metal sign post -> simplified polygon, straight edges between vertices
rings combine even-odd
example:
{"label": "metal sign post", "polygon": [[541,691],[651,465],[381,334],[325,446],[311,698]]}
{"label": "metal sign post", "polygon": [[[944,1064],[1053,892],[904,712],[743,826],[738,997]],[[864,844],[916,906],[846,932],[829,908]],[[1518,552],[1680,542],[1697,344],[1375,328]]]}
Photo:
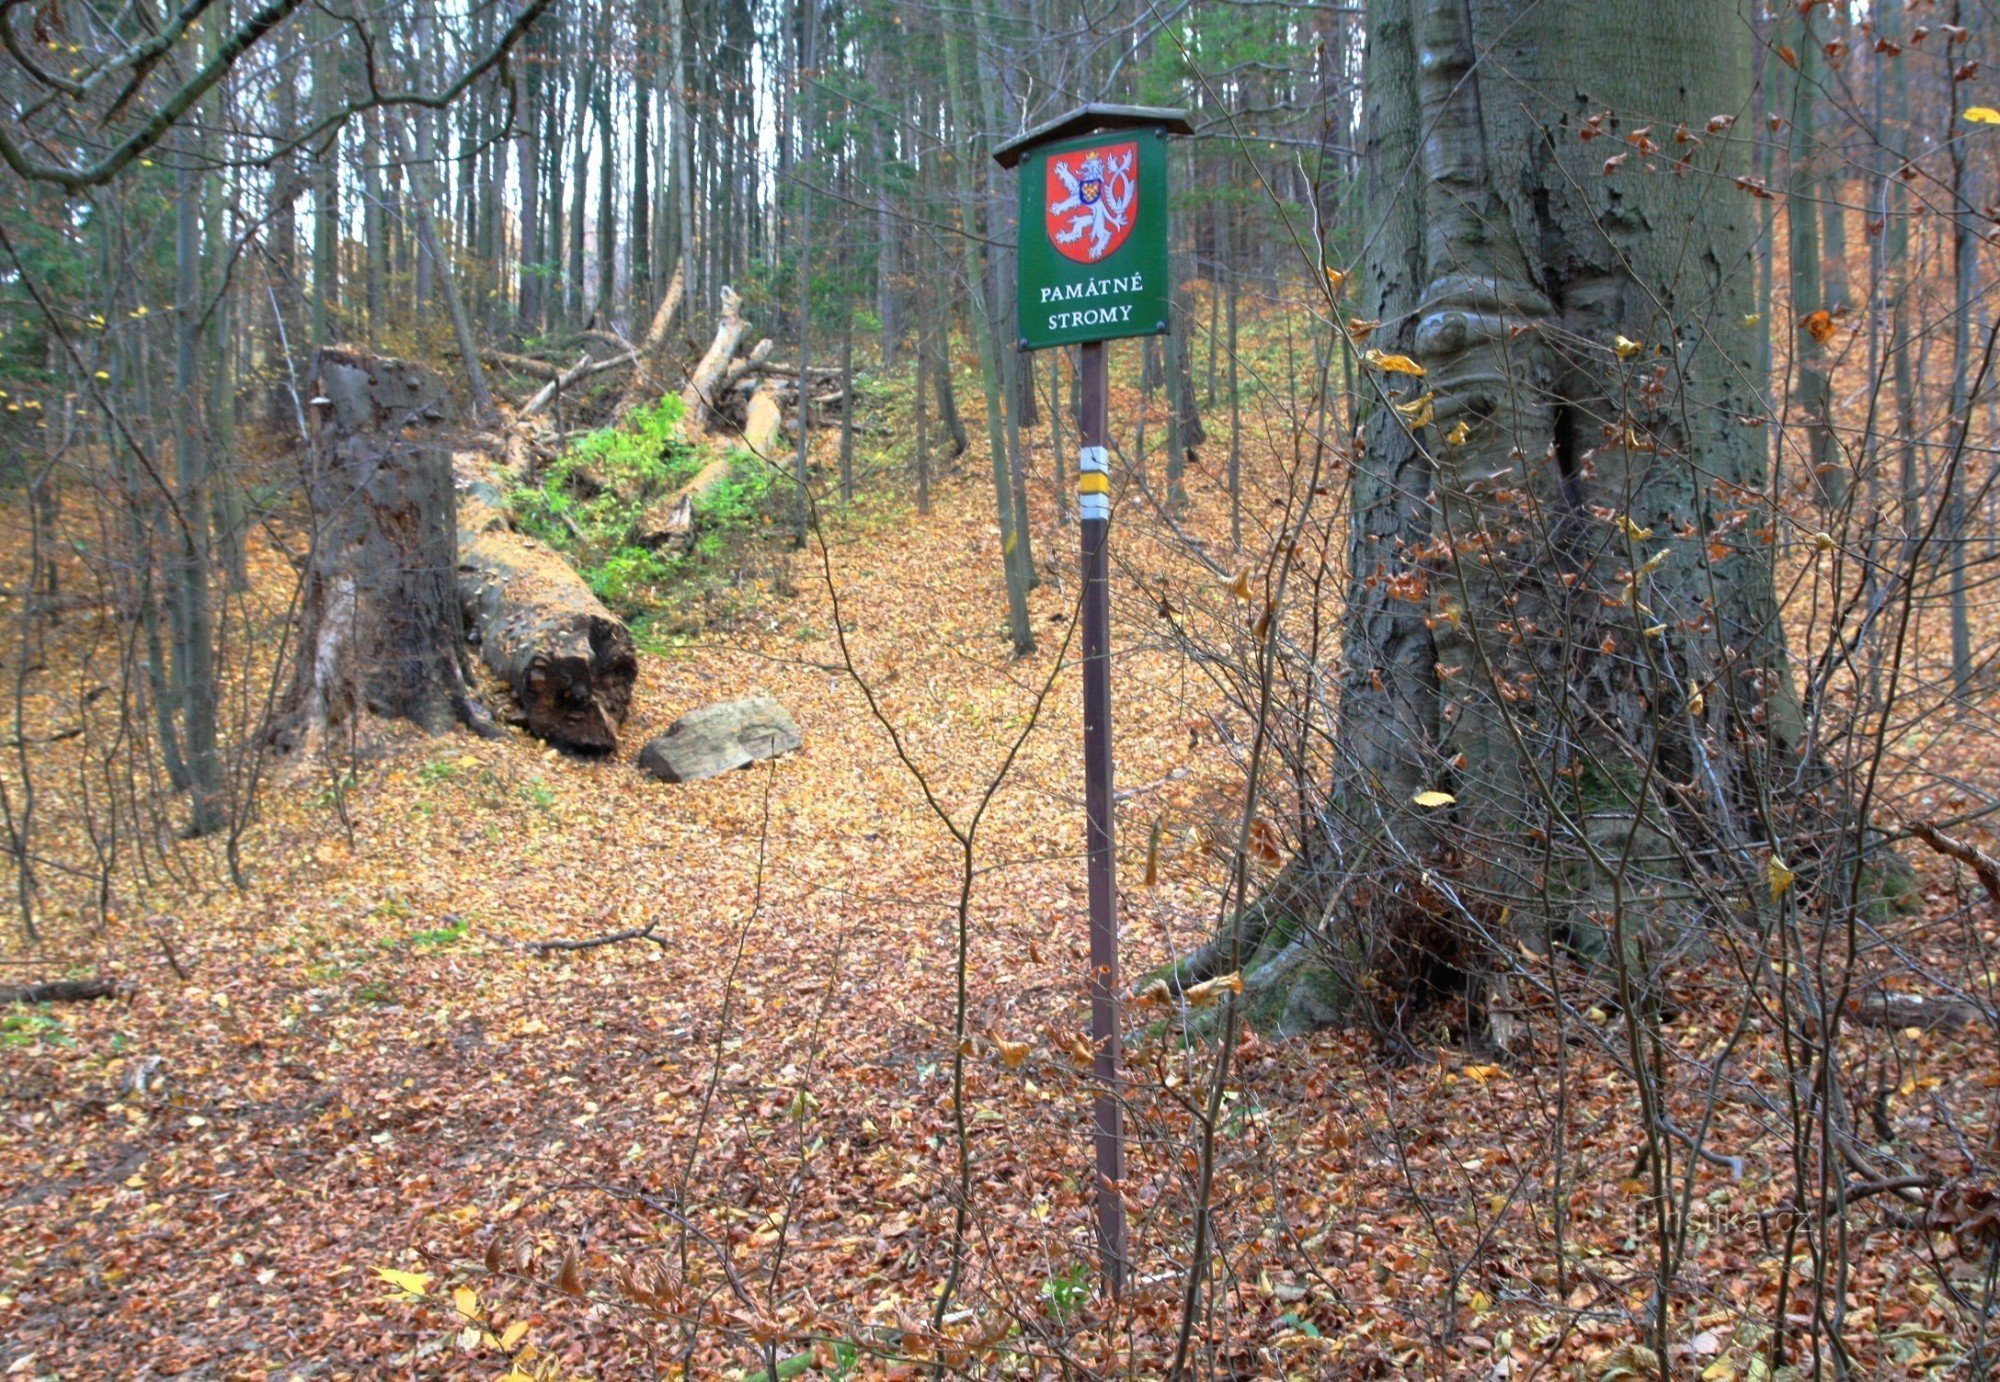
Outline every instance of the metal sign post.
{"label": "metal sign post", "polygon": [[1078,344],[1084,752],[1092,1021],[1097,1222],[1102,1276],[1111,1295],[1122,1295],[1129,1263],[1125,1209],[1123,1108],[1118,1087],[1121,1053],[1109,647],[1108,532],[1110,513],[1107,340],[1166,332],[1168,304],[1166,134],[1192,132],[1183,111],[1092,104],[1006,143],[993,155],[1004,168],[1020,167],[1017,310],[1021,350]]}

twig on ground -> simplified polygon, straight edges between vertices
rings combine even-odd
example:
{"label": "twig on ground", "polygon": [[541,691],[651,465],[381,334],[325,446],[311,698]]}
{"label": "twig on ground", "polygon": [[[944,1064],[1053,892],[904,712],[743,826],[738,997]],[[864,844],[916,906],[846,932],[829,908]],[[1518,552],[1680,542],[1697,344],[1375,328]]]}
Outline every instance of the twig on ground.
{"label": "twig on ground", "polygon": [[635,940],[646,940],[658,945],[663,951],[667,949],[667,941],[655,933],[657,922],[652,922],[643,927],[591,937],[572,939],[553,939],[523,943],[523,948],[538,955],[545,955],[556,951],[575,952]]}
{"label": "twig on ground", "polygon": [[0,986],[0,1005],[83,1001],[121,997],[130,992],[130,987],[112,979],[95,978],[78,980],[68,980],[13,986]]}

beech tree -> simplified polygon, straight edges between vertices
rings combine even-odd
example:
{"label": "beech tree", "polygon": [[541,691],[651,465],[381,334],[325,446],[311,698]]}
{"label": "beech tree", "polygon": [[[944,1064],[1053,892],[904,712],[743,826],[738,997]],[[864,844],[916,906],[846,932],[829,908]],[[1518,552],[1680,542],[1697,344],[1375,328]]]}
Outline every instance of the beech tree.
{"label": "beech tree", "polygon": [[1774,596],[1772,478],[1755,363],[1757,191],[1739,122],[1751,90],[1751,25],[1733,0],[1698,0],[1667,10],[1630,0],[1579,8],[1484,0],[1376,0],[1369,6],[1364,176],[1368,216],[1348,298],[1332,288],[1358,366],[1359,416],[1350,472],[1350,581],[1340,668],[1335,781],[1309,809],[1307,845],[1272,890],[1183,969],[1186,980],[1243,968],[1257,1016],[1291,1030],[1351,1014],[1360,974],[1387,964],[1414,983],[1467,983],[1505,1035],[1505,997],[1482,955],[1559,942],[1615,962],[1710,895],[1697,884],[1728,873],[1755,897],[1760,852],[1785,851],[1776,804],[1800,763],[1799,717]]}

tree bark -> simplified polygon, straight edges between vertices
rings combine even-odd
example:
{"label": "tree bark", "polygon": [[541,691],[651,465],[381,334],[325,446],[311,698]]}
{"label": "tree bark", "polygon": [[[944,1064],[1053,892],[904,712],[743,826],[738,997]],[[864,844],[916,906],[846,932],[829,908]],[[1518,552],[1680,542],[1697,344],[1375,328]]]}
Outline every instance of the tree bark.
{"label": "tree bark", "polygon": [[192,133],[180,130],[181,153],[189,162],[176,172],[175,448],[177,480],[173,593],[174,625],[174,674],[182,715],[186,761],[191,775],[191,833],[201,835],[218,828],[223,823],[221,767],[218,745],[218,689],[216,677],[209,496],[212,464],[203,416],[199,356],[202,316],[202,242],[199,209],[200,172],[192,166],[196,152]]}
{"label": "tree bark", "polygon": [[[1742,108],[1750,83],[1748,35],[1730,0],[1693,0],[1666,10],[1642,0],[1605,0],[1583,20],[1502,0],[1373,0],[1369,7],[1366,197],[1361,316],[1386,323],[1367,346],[1410,359],[1422,374],[1362,369],[1362,438],[1350,480],[1350,592],[1329,798],[1304,810],[1319,826],[1271,899],[1222,932],[1183,974],[1243,967],[1252,1018],[1284,1031],[1345,1017],[1358,987],[1349,957],[1399,952],[1406,971],[1459,967],[1467,984],[1511,934],[1605,951],[1686,915],[1690,859],[1735,859],[1766,831],[1759,804],[1795,758],[1800,730],[1774,594],[1763,433],[1740,420],[1758,411],[1753,332],[1755,201],[1716,192],[1745,172],[1741,141],[1712,137],[1679,149],[1670,132]],[[1622,111],[1656,120],[1654,149]]]}
{"label": "tree bark", "polygon": [[306,486],[314,519],[314,540],[301,594],[300,656],[273,735],[284,748],[315,747],[362,712],[411,721],[434,735],[460,722],[487,736],[498,732],[473,695],[462,656],[462,625],[456,578],[456,508],[450,451],[442,439],[442,391],[435,377],[412,365],[346,346],[320,349],[312,363],[313,429]]}
{"label": "tree bark", "polygon": [[[476,416],[483,423],[492,416],[492,404],[480,360],[480,355],[464,305],[437,233],[433,209],[435,192],[428,167],[419,160],[411,165],[414,208],[418,236],[424,255],[432,264],[463,363]],[[407,151],[399,128],[395,137],[399,157]]]}

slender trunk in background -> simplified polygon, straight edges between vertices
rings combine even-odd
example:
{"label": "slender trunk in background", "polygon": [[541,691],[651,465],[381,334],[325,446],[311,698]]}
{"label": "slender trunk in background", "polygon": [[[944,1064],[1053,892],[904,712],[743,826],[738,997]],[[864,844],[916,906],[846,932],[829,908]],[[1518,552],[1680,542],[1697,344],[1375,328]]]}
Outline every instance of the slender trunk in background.
{"label": "slender trunk in background", "polygon": [[643,76],[634,83],[635,118],[633,152],[633,177],[628,234],[630,267],[628,297],[635,326],[653,307],[651,197],[649,181],[652,171],[650,144],[651,90]]}
{"label": "slender trunk in background", "polygon": [[176,174],[175,452],[177,513],[173,524],[175,583],[174,678],[181,703],[183,736],[191,787],[190,833],[205,835],[222,824],[221,774],[217,740],[217,696],[210,577],[208,461],[202,416],[203,391],[199,355],[202,310],[201,175],[194,166],[199,155],[194,136],[183,128],[179,138],[182,163]]}
{"label": "slender trunk in background", "polygon": [[[1892,124],[1886,132],[1895,165],[1883,178],[1884,246],[1887,279],[1889,371],[1893,387],[1898,465],[1898,491],[1905,564],[1914,559],[1923,528],[1922,497],[1918,487],[1915,405],[1908,319],[1910,235],[1908,190],[1900,173],[1909,156],[1909,102],[1905,64],[1901,61],[1887,62]],[[1883,35],[1892,42],[1901,41],[1901,15],[1892,8],[1884,17]]]}
{"label": "slender trunk in background", "polygon": [[[1774,317],[1775,249],[1777,198],[1759,198],[1759,228],[1754,311],[1761,325],[1757,331],[1752,375],[1759,393],[1759,416],[1774,417],[1777,411],[1772,380],[1774,364],[1773,341],[1780,329]],[[1752,85],[1755,150],[1755,176],[1759,186],[1772,188],[1779,136],[1768,126],[1766,112],[1776,115],[1783,98],[1781,85],[1773,81],[1771,36],[1776,30],[1776,20],[1765,14],[1763,5],[1753,7],[1754,52]],[[1772,466],[1776,468],[1783,429],[1775,425],[1765,427]]]}
{"label": "slender trunk in background", "polygon": [[1822,274],[1819,158],[1815,146],[1814,115],[1820,90],[1819,41],[1812,11],[1799,15],[1795,36],[1796,61],[1790,79],[1787,209],[1791,303],[1790,339],[1793,358],[1793,392],[1809,482],[1822,507],[1836,508],[1845,500],[1844,470],[1832,430],[1831,378],[1824,337],[1834,334]]}
{"label": "slender trunk in background", "polygon": [[929,372],[927,368],[928,336],[924,323],[928,314],[919,310],[916,347],[915,454],[917,492],[917,511],[920,516],[928,516],[931,511],[929,438],[928,433],[927,385]]}
{"label": "slender trunk in background", "polygon": [[[1957,55],[1947,49],[1945,60],[1949,96],[1945,139],[1951,156],[1951,238],[1954,273],[1952,368],[1946,435],[1955,439],[1969,422],[1972,312],[1978,292],[1978,253],[1972,227],[1976,176],[1966,156],[1966,140],[1962,137],[1960,83],[1951,74]],[[1953,687],[1962,695],[1970,689],[1973,671],[1968,603],[1967,558],[1970,529],[1963,464],[1948,465],[1943,529],[1947,558]],[[1952,23],[1961,24],[1961,0],[1952,0]]]}
{"label": "slender trunk in background", "polygon": [[[1062,419],[1064,411],[1062,382],[1064,361],[1068,358],[1068,350],[1037,352],[1048,357],[1049,385],[1047,408],[1051,436],[1053,484],[1056,499],[1058,526],[1066,527],[1071,518],[1068,497],[1070,485],[1063,438]],[[1030,369],[1035,356],[1030,356]]]}
{"label": "slender trunk in background", "polygon": [[[416,155],[416,163],[407,170],[411,180],[411,214],[414,220],[414,203],[419,199],[416,188],[434,177],[436,149],[437,112],[420,109],[414,114]],[[422,251],[420,234],[420,251],[416,257],[413,298],[415,307],[415,319],[423,320],[434,298],[436,290],[434,261],[430,254]]]}
{"label": "slender trunk in background", "polygon": [[[976,219],[975,188],[970,161],[979,155],[972,147],[961,147],[956,158],[958,203],[965,284],[974,306],[974,334],[980,359],[989,447],[1006,583],[1009,635],[1017,656],[1035,649],[1027,601],[1027,571],[1017,559],[1020,530],[1016,523],[994,327],[989,309]],[[972,124],[956,29],[947,22],[945,41],[947,84],[959,130],[971,130]]]}
{"label": "slender trunk in background", "polygon": [[851,183],[849,173],[850,160],[843,156],[838,179],[838,198],[843,207],[837,277],[841,307],[840,377],[843,393],[838,451],[839,492],[842,506],[851,505],[856,494],[853,465],[853,429],[857,392],[853,369],[853,342],[855,318],[852,241]]}
{"label": "slender trunk in background", "polygon": [[599,133],[600,180],[596,235],[598,260],[596,300],[592,315],[601,329],[614,330],[617,249],[616,138],[612,118],[612,84],[608,78],[598,83],[594,104]]}
{"label": "slender trunk in background", "polygon": [[1221,322],[1221,266],[1220,250],[1223,244],[1222,213],[1220,204],[1210,203],[1211,251],[1214,256],[1207,276],[1209,316],[1207,328],[1206,367],[1202,407],[1212,409],[1216,403],[1218,375],[1219,329]]}
{"label": "slender trunk in background", "polygon": [[[238,481],[236,389],[237,375],[236,306],[229,282],[230,248],[234,243],[234,173],[213,172],[205,175],[199,189],[206,216],[203,301],[213,306],[201,346],[208,362],[204,425],[211,445],[206,467],[210,477],[210,522],[230,591],[249,589],[241,487]],[[226,87],[209,97],[223,117],[203,122],[204,157],[211,168],[224,168],[223,130],[234,125]],[[218,22],[203,31],[203,60],[213,62],[231,18],[228,0],[216,5]]]}
{"label": "slender trunk in background", "polygon": [[1158,337],[1145,337],[1141,347],[1141,372],[1140,405],[1135,425],[1133,467],[1135,476],[1143,485],[1147,473],[1146,466],[1147,435],[1152,401],[1162,375],[1159,359],[1159,344]]}
{"label": "slender trunk in background", "polygon": [[[1041,579],[1034,563],[1026,466],[1022,451],[1022,420],[1019,409],[1023,356],[1016,348],[1018,333],[1013,292],[1009,291],[1014,279],[1017,202],[996,163],[984,157],[977,159],[983,172],[981,222],[995,242],[984,247],[986,312],[997,371],[994,381],[1003,411],[1012,522],[1003,524],[1005,554],[1011,565],[1009,586],[1018,584],[1025,593],[1038,587]],[[1000,51],[993,38],[990,13],[983,0],[973,6],[974,34],[973,65],[985,130],[1003,129],[1000,89],[1003,77],[993,67],[993,55]]]}
{"label": "slender trunk in background", "polygon": [[969,435],[957,405],[950,349],[950,315],[948,310],[941,314],[933,338],[933,357],[928,366],[932,371],[938,402],[939,422],[951,440],[950,458],[953,468],[969,448]]}
{"label": "slender trunk in background", "polygon": [[547,214],[542,239],[541,330],[548,331],[564,318],[564,265],[567,225],[565,217],[567,199],[565,130],[567,126],[567,84],[552,75],[548,78],[544,97],[547,108],[543,124],[542,150],[544,159],[541,195]]}
{"label": "slender trunk in background", "polygon": [[1186,420],[1192,405],[1192,389],[1188,374],[1185,310],[1177,305],[1170,308],[1169,332],[1165,340],[1167,409],[1166,502],[1171,511],[1178,512],[1186,508],[1188,501],[1184,483],[1186,461],[1192,444],[1186,432]]}
{"label": "slender trunk in background", "polygon": [[[810,392],[808,367],[811,330],[811,268],[813,212],[810,188],[800,181],[797,190],[800,212],[798,219],[798,338],[796,488],[793,538],[796,546],[805,546],[809,511],[809,472]],[[810,70],[813,64],[817,17],[817,0],[799,0],[797,9],[801,48],[799,75],[801,130],[811,128],[814,86]],[[785,183],[782,173],[778,190],[782,199]],[[791,146],[781,142],[781,155]]]}
{"label": "slender trunk in background", "polygon": [[569,218],[567,317],[571,325],[582,326],[587,314],[585,264],[586,227],[588,211],[589,148],[587,91],[591,78],[586,74],[573,79],[574,98],[572,115],[574,134],[573,160],[570,173],[571,191]]}
{"label": "slender trunk in background", "polygon": [[[1224,267],[1226,310],[1225,327],[1227,340],[1226,381],[1230,413],[1230,435],[1227,472],[1232,548],[1240,552],[1242,548],[1241,421],[1239,364],[1238,357],[1238,310],[1239,288],[1238,276],[1232,260]],[[1225,228],[1233,217],[1226,214],[1223,221]]]}
{"label": "slender trunk in background", "polygon": [[670,107],[674,202],[678,223],[678,248],[688,276],[684,290],[690,313],[707,286],[698,275],[701,259],[696,223],[695,170],[692,145],[692,127],[687,101],[691,80],[686,0],[667,0],[671,50]]}
{"label": "slender trunk in background", "polygon": [[[306,155],[311,173],[313,210],[312,283],[310,309],[310,342],[316,347],[330,341],[340,293],[338,257],[339,239],[338,178],[341,155],[341,129],[337,126],[321,136],[316,147]],[[312,108],[315,121],[327,118],[338,102],[341,88],[339,65],[342,49],[337,28],[319,9],[311,11],[310,28],[315,45],[312,56]]]}
{"label": "slender trunk in background", "polygon": [[364,297],[367,320],[366,339],[372,348],[379,342],[386,323],[387,248],[381,164],[380,111],[364,112],[362,128],[364,144],[359,157],[362,180],[364,255]]}
{"label": "slender trunk in background", "polygon": [[541,328],[544,273],[542,239],[544,211],[541,205],[542,113],[540,108],[543,79],[539,30],[529,36],[526,60],[516,68],[515,87],[519,111],[519,136],[515,143],[520,199],[520,260],[516,331],[522,336],[530,335]]}
{"label": "slender trunk in background", "polygon": [[842,504],[851,504],[855,496],[855,479],[853,462],[854,419],[857,400],[853,364],[854,312],[850,301],[842,315],[841,370],[844,391],[839,448],[839,479]]}
{"label": "slender trunk in background", "polygon": [[882,129],[879,122],[870,122],[870,155],[875,191],[875,227],[877,242],[875,278],[877,312],[881,329],[881,365],[884,370],[894,369],[902,330],[897,279],[899,264],[896,225],[890,211]]}
{"label": "slender trunk in background", "polygon": [[[411,164],[415,221],[420,248],[432,262],[438,288],[445,302],[454,337],[464,368],[476,418],[482,424],[492,419],[493,408],[475,337],[453,273],[440,245],[433,209],[436,193],[428,166],[421,161]],[[404,157],[407,150],[400,127],[394,128],[397,157]]]}
{"label": "slender trunk in background", "polygon": [[[277,433],[295,426],[288,354],[305,319],[299,277],[297,203],[302,191],[296,154],[280,160],[272,167],[269,196],[268,279],[271,299],[267,315],[270,323],[262,353],[263,383],[266,390],[265,426]],[[279,59],[275,90],[278,129],[284,136],[294,135],[299,127],[297,87],[289,52]]]}

